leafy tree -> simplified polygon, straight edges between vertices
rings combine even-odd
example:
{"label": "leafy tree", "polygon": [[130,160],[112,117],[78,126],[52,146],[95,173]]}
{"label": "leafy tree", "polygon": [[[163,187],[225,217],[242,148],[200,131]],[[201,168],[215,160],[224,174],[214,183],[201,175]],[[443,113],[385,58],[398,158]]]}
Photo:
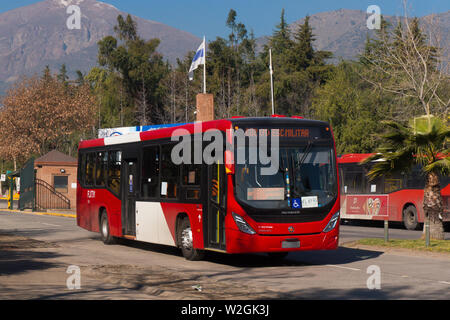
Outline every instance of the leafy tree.
{"label": "leafy tree", "polygon": [[2,159],[16,159],[20,162],[26,161],[31,155],[42,155],[53,149],[58,149],[69,154],[74,152],[81,137],[92,137],[90,133],[95,119],[91,113],[96,111],[97,102],[88,85],[76,86],[62,83],[58,78],[46,73],[42,78],[34,77],[29,78],[25,77],[9,90],[2,101],[3,106],[0,110],[0,154]]}
{"label": "leafy tree", "polygon": [[146,41],[138,36],[136,23],[132,19],[129,14],[125,20],[120,14],[117,19],[117,24],[114,29],[117,35],[118,39],[108,35],[99,42],[99,52],[98,59],[100,66],[104,68],[111,74],[116,74],[112,77],[120,80],[120,86],[127,102],[124,106],[132,108],[135,114],[134,121],[125,121],[127,125],[131,125],[138,124],[143,125],[158,122],[163,110],[163,90],[160,86],[160,82],[169,71],[167,64],[163,62],[163,58],[156,50],[160,43],[159,39],[153,39]]}
{"label": "leafy tree", "polygon": [[379,144],[379,140],[374,134],[381,133],[383,126],[380,121],[390,118],[391,112],[389,108],[390,96],[382,95],[380,91],[374,91],[371,86],[359,77],[359,71],[362,67],[359,63],[341,62],[336,68],[328,81],[323,85],[317,88],[312,99],[312,106],[314,117],[326,121],[330,122],[333,129],[337,145],[337,151],[339,154],[348,153],[368,153],[373,151]]}

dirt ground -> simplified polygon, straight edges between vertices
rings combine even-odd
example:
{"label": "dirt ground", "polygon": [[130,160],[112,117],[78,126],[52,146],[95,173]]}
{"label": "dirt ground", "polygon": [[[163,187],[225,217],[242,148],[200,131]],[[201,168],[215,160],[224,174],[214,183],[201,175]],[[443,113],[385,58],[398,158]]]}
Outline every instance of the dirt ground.
{"label": "dirt ground", "polygon": [[[196,300],[233,299],[269,299],[276,294],[264,288],[250,287],[246,284],[239,281],[222,280],[216,276],[202,275],[188,270],[178,269],[170,269],[157,266],[141,266],[121,264],[115,265],[88,264],[79,266],[81,271],[82,280],[81,291],[72,291],[69,298],[82,299],[94,299],[108,297],[112,299],[140,299],[177,300],[192,299]],[[0,290],[0,296],[5,299],[49,299],[68,298],[63,292],[68,292],[65,283],[67,263],[58,255],[65,249],[55,243],[37,240],[14,235],[0,234],[0,284],[4,286],[4,291]],[[49,268],[29,267],[44,260]],[[31,254],[36,257],[30,265],[25,257]],[[96,290],[103,293],[100,295],[96,294]],[[56,258],[51,258],[53,252]]]}

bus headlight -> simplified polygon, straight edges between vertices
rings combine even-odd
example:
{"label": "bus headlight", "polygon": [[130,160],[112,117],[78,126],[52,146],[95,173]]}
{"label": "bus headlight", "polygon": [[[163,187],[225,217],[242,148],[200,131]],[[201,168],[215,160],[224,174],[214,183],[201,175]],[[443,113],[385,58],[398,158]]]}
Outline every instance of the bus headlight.
{"label": "bus headlight", "polygon": [[339,222],[340,213],[338,210],[332,217],[327,225],[324,229],[323,232],[326,233],[332,230],[336,227],[338,220]]}
{"label": "bus headlight", "polygon": [[257,234],[256,233],[250,225],[239,215],[233,212],[232,211],[232,215],[235,222],[241,232],[253,235],[253,234]]}

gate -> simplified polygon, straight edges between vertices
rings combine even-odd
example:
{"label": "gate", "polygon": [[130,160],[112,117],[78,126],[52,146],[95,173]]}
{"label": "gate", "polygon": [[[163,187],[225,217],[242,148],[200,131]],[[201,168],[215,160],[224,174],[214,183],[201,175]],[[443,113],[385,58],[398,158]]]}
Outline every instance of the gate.
{"label": "gate", "polygon": [[35,210],[35,179],[34,162],[34,158],[31,158],[20,171],[20,180],[21,184],[20,189],[19,206],[19,210],[30,209]]}

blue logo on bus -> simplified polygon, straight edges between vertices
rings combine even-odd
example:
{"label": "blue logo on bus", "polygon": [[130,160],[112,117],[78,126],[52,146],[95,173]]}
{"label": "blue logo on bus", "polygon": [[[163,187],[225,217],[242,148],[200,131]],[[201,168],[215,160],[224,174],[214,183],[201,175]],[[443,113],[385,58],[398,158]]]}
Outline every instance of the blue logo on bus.
{"label": "blue logo on bus", "polygon": [[302,207],[301,204],[302,203],[300,198],[295,198],[293,199],[292,200],[292,208],[295,209],[300,209]]}

